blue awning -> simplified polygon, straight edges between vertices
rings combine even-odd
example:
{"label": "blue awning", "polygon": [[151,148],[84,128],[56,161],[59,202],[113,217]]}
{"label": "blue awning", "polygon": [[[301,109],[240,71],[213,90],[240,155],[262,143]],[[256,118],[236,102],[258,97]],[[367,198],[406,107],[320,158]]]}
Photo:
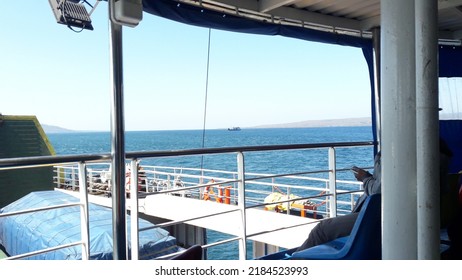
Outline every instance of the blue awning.
{"label": "blue awning", "polygon": [[295,26],[276,24],[269,22],[264,22],[217,12],[186,4],[180,4],[174,1],[168,0],[143,0],[144,11],[148,13],[172,20],[190,25],[228,31],[246,33],[265,35],[277,35],[305,40],[314,42],[335,44],[354,47],[367,48],[372,48],[372,41],[369,39],[321,31]]}

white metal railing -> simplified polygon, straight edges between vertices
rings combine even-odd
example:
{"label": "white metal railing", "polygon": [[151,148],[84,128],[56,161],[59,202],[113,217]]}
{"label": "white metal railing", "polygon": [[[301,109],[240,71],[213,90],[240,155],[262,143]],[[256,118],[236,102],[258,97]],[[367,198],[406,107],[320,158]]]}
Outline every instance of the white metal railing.
{"label": "white metal railing", "polygon": [[[0,213],[0,218],[37,212],[61,208],[78,206],[80,207],[81,229],[81,240],[76,242],[71,242],[64,244],[30,252],[7,257],[2,260],[6,260],[23,259],[59,250],[65,248],[81,245],[81,250],[82,260],[88,260],[90,256],[89,235],[89,222],[88,199],[88,195],[86,191],[86,180],[82,180],[79,182],[80,194],[80,201],[77,203],[68,203],[44,207],[33,208],[12,212]],[[85,163],[79,162],[77,168],[80,178],[86,178],[86,170]]]}
{"label": "white metal railing", "polygon": [[[322,209],[314,209],[327,216],[336,216],[338,206],[346,206],[346,212],[354,203],[353,194],[358,192],[360,188],[360,183],[336,179],[336,174],[347,170],[336,169],[335,146],[348,147],[373,145],[370,142],[356,143],[291,145],[284,146],[204,149],[183,151],[159,152],[127,153],[127,157],[130,169],[130,188],[126,188],[131,197],[132,233],[131,248],[138,248],[138,232],[146,229],[138,229],[137,217],[139,208],[138,189],[145,195],[170,194],[193,199],[203,199],[205,188],[220,185],[231,185],[229,196],[226,201],[231,204],[237,204],[237,209],[241,214],[242,232],[237,236],[211,244],[204,244],[203,249],[229,242],[239,240],[240,259],[246,259],[246,241],[248,237],[246,230],[246,209],[257,207],[263,208],[274,203],[265,203],[263,199],[276,190],[284,189],[288,197],[278,203],[287,203],[286,212],[290,214],[291,202],[313,200],[326,206]],[[81,230],[88,233],[88,201],[87,192],[81,191],[87,189],[90,194],[110,195],[112,190],[111,181],[107,175],[110,170],[107,155],[87,156],[83,156],[49,157],[39,157],[28,160],[0,159],[0,170],[35,166],[52,165],[56,167],[54,180],[59,188],[64,188],[75,190],[79,189],[82,194],[81,199],[81,204],[85,209],[82,213],[82,224],[87,226]],[[271,150],[298,149],[309,149],[312,148],[329,148],[329,169],[309,171],[287,174],[271,174],[245,173],[244,152]],[[172,156],[210,154],[237,153],[237,171],[225,171],[188,168],[150,166],[141,165],[143,170],[138,170],[140,159]],[[85,259],[89,257],[88,234],[83,233],[82,250],[87,252]],[[187,222],[188,221],[173,221],[155,225],[158,227]],[[338,189],[338,184],[348,184],[352,186],[350,190]],[[327,178],[321,178],[313,176],[306,176],[321,173],[328,174]],[[138,259],[138,250],[132,250],[132,259]],[[302,195],[291,198],[290,194],[300,194],[307,191],[310,195]],[[79,180],[79,178],[88,178],[88,180]],[[348,198],[339,199],[341,195]],[[86,182],[85,186],[81,186],[82,182]],[[289,184],[289,180],[297,184]],[[226,212],[215,214],[220,215]]]}
{"label": "white metal railing", "polygon": [[[288,215],[293,210],[306,211],[292,206],[293,202],[309,200],[316,205],[325,205],[325,209],[313,208],[312,212],[319,213],[326,217],[337,214],[337,204],[349,206],[350,209],[344,209],[343,212],[350,210],[355,201],[353,196],[360,188],[360,182],[334,180],[335,186],[331,188],[332,178],[322,178],[304,175],[324,173],[331,174],[333,170],[318,170],[287,174],[274,174],[246,173],[240,176],[246,179],[239,179],[239,172],[192,168],[140,165],[138,159],[133,159],[127,169],[136,171],[126,173],[131,177],[128,181],[133,183],[128,190],[132,199],[132,209],[138,209],[138,199],[132,195],[138,196],[138,192],[133,192],[134,189],[142,190],[143,195],[168,194],[194,199],[203,199],[205,188],[229,188],[228,197],[223,193],[216,192],[212,198],[222,203],[237,204],[242,214],[242,224],[245,220],[245,209],[256,207],[265,208],[263,207],[285,204],[282,208]],[[88,178],[89,192],[95,192],[91,188],[96,185],[100,186],[101,182],[95,180],[95,178],[102,178],[107,169],[93,168],[88,172],[95,175]],[[272,193],[282,189],[286,189],[286,198],[276,203],[267,202],[263,199]],[[199,216],[193,219],[174,221],[156,225],[155,227],[164,227],[187,222],[192,220],[204,218],[204,216]],[[60,167],[60,172],[72,179],[74,166]],[[336,187],[337,183],[350,184],[352,191],[339,191]],[[228,242],[235,241],[235,237],[212,244],[205,244],[204,249]],[[302,193],[311,192],[311,195],[290,197],[293,194]],[[321,182],[323,187],[310,185],[310,182]],[[296,180],[298,184],[285,183],[284,180]],[[243,237],[236,238],[240,240],[245,240],[249,237],[243,232]],[[343,195],[347,198],[337,201],[337,195]],[[241,181],[245,182],[245,187],[239,188],[238,186]],[[239,205],[237,201],[245,201],[245,206]],[[110,194],[110,182],[106,182],[107,188]],[[221,215],[229,212],[218,212],[214,215]],[[71,186],[75,183],[69,182],[63,185]],[[241,243],[241,250],[246,251],[245,246]],[[136,229],[138,225],[134,224],[131,229]],[[330,156],[335,157],[335,153],[330,152]],[[136,253],[131,258],[137,258]],[[334,158],[329,162],[336,162]],[[70,170],[62,172],[66,168]],[[134,231],[131,236],[135,236]]]}
{"label": "white metal railing", "polygon": [[[130,163],[143,172],[138,174],[138,190],[145,195],[152,195],[156,193],[166,193],[196,199],[204,199],[207,188],[209,199],[223,203],[235,204],[239,201],[237,185],[239,181],[237,172],[233,172],[217,170],[201,170],[197,168],[186,168],[139,165],[135,160]],[[287,174],[276,174],[246,173],[245,201],[247,207],[257,207],[274,206],[279,203],[264,202],[265,198],[276,192],[283,194],[288,198],[282,202],[288,203],[299,200],[310,200],[316,204],[328,205],[324,209],[316,209],[320,214],[331,216],[328,209],[337,207],[329,205],[332,192],[329,187],[331,183],[329,179],[303,175],[330,173],[328,170],[311,171]],[[109,196],[111,192],[111,185],[110,180],[100,180],[109,169],[93,168],[88,168],[87,184],[89,193]],[[73,165],[55,166],[55,176],[54,180],[58,188],[74,190],[78,189],[79,178],[76,172],[77,166]],[[337,179],[336,184],[350,185],[352,190],[359,190],[362,183]],[[349,197],[342,200],[337,200],[336,204],[350,205],[353,198]],[[283,207],[287,213],[292,208],[288,207]],[[127,177],[132,176],[133,172],[127,172]],[[127,192],[132,193],[127,184]],[[341,194],[347,191],[335,191]],[[201,176],[196,173],[203,173]],[[132,178],[126,181],[131,182]]]}

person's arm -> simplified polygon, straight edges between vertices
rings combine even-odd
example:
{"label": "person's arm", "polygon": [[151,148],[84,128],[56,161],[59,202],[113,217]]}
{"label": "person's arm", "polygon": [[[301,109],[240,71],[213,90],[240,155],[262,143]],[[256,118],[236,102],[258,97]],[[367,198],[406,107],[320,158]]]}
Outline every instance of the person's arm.
{"label": "person's arm", "polygon": [[368,177],[363,180],[363,186],[364,190],[367,194],[368,195],[379,193],[381,192],[381,165],[380,154],[378,154],[375,159],[374,168],[374,173],[373,175]]}
{"label": "person's arm", "polygon": [[380,177],[378,178],[376,178],[375,174],[372,176],[368,177],[363,180],[363,184],[364,192],[368,195],[379,193],[381,192],[381,182]]}
{"label": "person's arm", "polygon": [[366,195],[369,195],[382,192],[381,191],[381,170],[380,155],[377,155],[375,159],[374,170],[374,174],[369,173],[369,172],[362,169],[358,169],[357,173],[355,173],[355,176],[357,180],[363,182],[363,188]]}

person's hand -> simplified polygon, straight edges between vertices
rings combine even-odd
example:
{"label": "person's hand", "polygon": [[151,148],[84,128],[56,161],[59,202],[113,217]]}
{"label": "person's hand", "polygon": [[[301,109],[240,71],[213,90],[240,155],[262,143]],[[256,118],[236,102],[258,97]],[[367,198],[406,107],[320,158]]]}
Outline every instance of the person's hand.
{"label": "person's hand", "polygon": [[356,168],[354,174],[355,178],[359,181],[363,182],[363,180],[373,175],[369,173],[369,172],[365,170],[360,168]]}

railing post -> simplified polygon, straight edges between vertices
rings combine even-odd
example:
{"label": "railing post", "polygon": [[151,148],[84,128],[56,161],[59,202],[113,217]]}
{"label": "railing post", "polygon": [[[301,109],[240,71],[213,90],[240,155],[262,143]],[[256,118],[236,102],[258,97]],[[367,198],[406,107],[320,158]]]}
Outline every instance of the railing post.
{"label": "railing post", "polygon": [[90,171],[86,173],[90,174],[89,175],[88,190],[91,190],[91,192],[94,188],[93,179],[94,177],[93,172],[90,168]]}
{"label": "railing post", "polygon": [[329,190],[331,195],[329,198],[329,207],[330,217],[336,217],[337,215],[337,206],[336,208],[337,203],[336,182],[336,155],[335,148],[331,147],[330,147],[328,151],[329,161]]}
{"label": "railing post", "polygon": [[71,168],[71,182],[72,190],[75,191],[76,187],[76,177],[74,167],[73,165]]}
{"label": "railing post", "polygon": [[242,152],[238,152],[237,156],[238,178],[238,206],[240,210],[241,214],[241,237],[239,241],[239,260],[246,260],[246,254],[247,250],[246,245],[246,212],[245,199],[246,201],[245,194],[245,171],[244,156]]}
{"label": "railing post", "polygon": [[[61,168],[57,166],[56,168],[57,174],[56,179],[57,177],[57,181],[56,186],[59,188],[61,188],[61,180],[62,182],[61,173]],[[64,179],[63,181],[65,181]]]}
{"label": "railing post", "polygon": [[131,169],[130,178],[131,182],[130,187],[130,193],[131,207],[130,211],[131,221],[131,260],[139,260],[139,232],[138,209],[138,165],[136,159],[132,159],[131,164]]}
{"label": "railing post", "polygon": [[82,250],[82,260],[88,260],[90,255],[89,232],[89,222],[88,203],[87,184],[87,180],[86,167],[84,162],[79,162],[78,167],[78,172],[80,180],[79,181],[79,185],[81,209],[80,214],[81,212],[81,228]]}
{"label": "railing post", "polygon": [[[289,215],[290,215],[290,206],[292,202],[288,201],[286,206],[287,208],[286,214]],[[290,200],[291,191],[290,187],[287,187],[287,199]],[[301,211],[304,211],[302,208]]]}

